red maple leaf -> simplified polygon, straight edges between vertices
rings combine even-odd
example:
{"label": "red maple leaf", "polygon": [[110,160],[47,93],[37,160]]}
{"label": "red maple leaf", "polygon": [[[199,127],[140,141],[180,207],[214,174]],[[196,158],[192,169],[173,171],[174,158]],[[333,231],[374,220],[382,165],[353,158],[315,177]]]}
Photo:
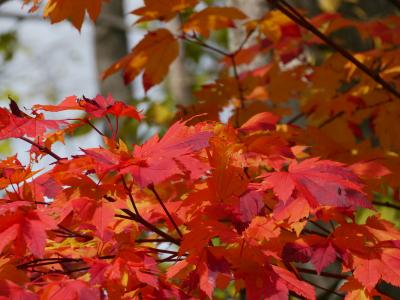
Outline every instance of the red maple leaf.
{"label": "red maple leaf", "polygon": [[11,138],[18,138],[26,136],[35,138],[42,135],[49,129],[59,129],[62,125],[66,125],[68,123],[66,121],[58,120],[45,120],[41,114],[37,114],[35,117],[31,117],[19,110],[17,111],[10,112],[6,109],[0,108],[0,140]]}
{"label": "red maple leaf", "polygon": [[261,176],[264,179],[260,186],[263,190],[272,189],[277,197],[282,201],[287,202],[294,192],[299,193],[309,202],[312,207],[316,207],[320,205],[326,205],[340,207],[372,207],[362,190],[362,184],[358,177],[342,164],[336,162],[325,160],[319,160],[317,157],[299,162],[293,160],[290,164],[287,172],[281,171],[268,173]]}
{"label": "red maple leaf", "polygon": [[145,187],[152,183],[155,184],[160,182],[175,174],[182,174],[186,171],[190,172],[190,177],[195,178],[201,175],[206,169],[206,165],[194,157],[196,152],[208,146],[208,141],[213,134],[209,131],[203,131],[200,129],[192,128],[185,126],[185,122],[175,122],[160,140],[157,134],[141,146],[135,146],[132,158],[121,163],[119,167],[121,174],[131,173],[138,185]]}
{"label": "red maple leaf", "polygon": [[85,97],[81,98],[74,96],[70,96],[64,99],[60,104],[56,105],[34,105],[33,108],[37,110],[42,110],[46,111],[55,112],[67,110],[81,110],[86,111],[90,115],[97,118],[101,118],[107,114],[113,115],[117,117],[124,116],[133,118],[139,121],[142,117],[133,106],[128,105],[120,101],[116,100],[110,96],[106,97],[100,96],[102,95],[97,95],[95,98],[91,99]]}

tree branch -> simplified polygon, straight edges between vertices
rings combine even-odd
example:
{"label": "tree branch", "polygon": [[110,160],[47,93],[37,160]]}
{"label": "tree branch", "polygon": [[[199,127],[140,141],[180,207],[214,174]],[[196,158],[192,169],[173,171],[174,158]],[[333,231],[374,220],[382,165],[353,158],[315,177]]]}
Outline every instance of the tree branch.
{"label": "tree branch", "polygon": [[18,138],[36,147],[41,151],[51,156],[58,161],[62,160],[63,158],[59,156],[53,152],[49,149],[36,143],[37,142],[32,141],[27,138],[23,137]]}
{"label": "tree branch", "polygon": [[183,235],[180,230],[176,223],[172,217],[172,216],[163,202],[161,198],[157,192],[153,184],[150,184],[148,187],[153,193],[158,201],[162,207],[164,211],[175,228],[177,232],[182,239]]}
{"label": "tree branch", "polygon": [[381,206],[386,207],[393,208],[397,210],[400,210],[400,206],[398,205],[387,202],[385,202],[373,201],[372,203],[377,206]]}
{"label": "tree branch", "polygon": [[138,210],[132,195],[131,190],[132,189],[128,188],[127,184],[123,175],[121,175],[122,181],[127,194],[133,207],[135,211],[136,215],[140,216],[140,214]]}
{"label": "tree branch", "polygon": [[334,49],[344,57],[354,64],[355,66],[369,77],[382,86],[382,87],[400,100],[400,93],[391,85],[382,78],[376,73],[370,69],[353,56],[350,52],[343,48],[328,37],[320,31],[305,18],[294,8],[284,0],[265,0],[272,5],[275,5],[280,11],[297,24],[302,27],[308,30],[323,41],[332,48]]}
{"label": "tree branch", "polygon": [[135,214],[129,210],[127,209],[122,209],[123,212],[127,214],[127,215],[116,214],[115,216],[121,218],[135,221],[141,224],[151,231],[156,233],[168,241],[177,245],[180,245],[180,240],[178,240],[174,238],[167,233],[161,230],[141,217]]}
{"label": "tree branch", "polygon": [[297,270],[302,273],[312,274],[312,275],[328,277],[332,278],[341,279],[347,279],[349,276],[345,274],[341,274],[328,272],[321,272],[318,274],[316,270],[308,269],[306,268],[296,267],[296,271]]}

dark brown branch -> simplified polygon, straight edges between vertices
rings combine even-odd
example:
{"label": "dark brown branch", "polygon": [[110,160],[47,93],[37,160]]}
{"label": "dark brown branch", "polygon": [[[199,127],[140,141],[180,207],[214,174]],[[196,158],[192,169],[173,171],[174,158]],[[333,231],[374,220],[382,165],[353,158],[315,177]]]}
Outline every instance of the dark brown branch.
{"label": "dark brown branch", "polygon": [[243,48],[251,36],[255,31],[254,29],[250,31],[249,31],[246,36],[243,40],[241,44],[239,46],[231,55],[236,56]]}
{"label": "dark brown branch", "polygon": [[[234,77],[236,81],[238,87],[240,102],[240,108],[243,109],[244,109],[245,105],[244,103],[245,99],[243,87],[240,81],[240,80],[237,68],[236,60],[234,55],[229,55],[229,56],[231,60],[233,69]],[[236,125],[239,126],[239,124]]]}
{"label": "dark brown branch", "polygon": [[167,242],[169,241],[165,239],[155,238],[144,238],[142,239],[138,239],[134,242],[139,243],[148,243],[155,242],[160,243]]}
{"label": "dark brown branch", "polygon": [[[38,266],[42,266],[56,264],[64,263],[73,262],[79,263],[84,262],[83,259],[79,258],[74,258],[61,257],[57,258],[51,258],[35,259],[26,263],[15,266],[19,269],[33,268]],[[96,257],[99,259],[112,259],[116,257],[113,255],[108,255],[106,256],[102,256]]]}
{"label": "dark brown branch", "polygon": [[194,36],[189,38],[189,37],[185,35],[181,35],[177,37],[191,43],[196,44],[214,52],[227,57],[231,55],[231,54],[213,46],[206,43],[194,35]]}
{"label": "dark brown branch", "polygon": [[[344,111],[340,111],[319,124],[318,127],[319,128],[325,127],[326,126],[335,120],[343,115],[344,115]],[[368,109],[374,108],[379,106],[382,105],[389,103],[393,101],[393,99],[389,99],[382,101],[363,107],[358,108],[354,113]]]}
{"label": "dark brown branch", "polygon": [[65,237],[82,238],[86,240],[92,240],[93,238],[93,236],[85,234],[80,233],[69,229],[60,225],[58,225],[59,229],[56,229],[52,231],[61,234]]}
{"label": "dark brown branch", "polygon": [[161,230],[152,224],[148,222],[141,217],[135,214],[129,210],[127,209],[122,209],[123,212],[127,214],[127,215],[116,214],[115,216],[120,218],[132,220],[137,222],[141,224],[151,231],[156,233],[160,236],[164,238],[168,241],[177,245],[180,245],[180,240],[178,240],[174,238],[167,233]]}
{"label": "dark brown branch", "polygon": [[94,124],[89,121],[91,120],[86,119],[85,122],[96,131],[99,135],[104,136],[106,135],[100,131]]}
{"label": "dark brown branch", "polygon": [[18,138],[36,147],[41,151],[51,156],[58,161],[62,160],[64,158],[62,158],[56,154],[46,147],[40,145],[35,142],[30,140],[30,139],[23,137]]}
{"label": "dark brown branch", "polygon": [[385,202],[373,201],[372,203],[377,206],[381,206],[386,207],[393,208],[397,210],[400,210],[400,206],[398,205],[387,202]]}
{"label": "dark brown branch", "polygon": [[341,111],[337,113],[327,119],[318,125],[318,128],[320,128],[324,127],[329,124],[335,120],[339,118],[343,115],[344,115],[344,111]]}
{"label": "dark brown branch", "polygon": [[171,255],[163,259],[158,259],[157,262],[160,263],[167,262],[176,261],[176,257],[175,259],[176,255],[174,254]]}
{"label": "dark brown branch", "polygon": [[298,120],[306,116],[307,115],[303,112],[301,112],[297,114],[287,121],[286,124],[292,124],[296,122]]}
{"label": "dark brown branch", "polygon": [[163,202],[161,198],[155,188],[153,184],[150,184],[148,187],[153,193],[158,201],[162,207],[164,211],[175,228],[178,234],[182,239],[183,235],[173,218],[172,216]]}
{"label": "dark brown branch", "polygon": [[318,274],[316,270],[308,269],[306,268],[296,267],[297,271],[302,272],[300,273],[305,273],[314,275],[327,277],[339,279],[347,279],[349,276],[345,274],[341,274],[328,272],[321,272]]}
{"label": "dark brown branch", "polygon": [[387,82],[377,73],[376,73],[370,69],[353,56],[350,52],[343,48],[328,37],[320,31],[313,25],[294,8],[284,0],[267,0],[271,5],[275,5],[280,11],[297,24],[313,33],[316,36],[326,43],[328,45],[334,49],[344,57],[355,65],[355,66],[369,77],[382,86],[382,87],[395,96],[400,99],[400,93],[391,85]]}
{"label": "dark brown branch", "polygon": [[65,262],[79,262],[83,261],[80,259],[66,258],[60,257],[62,258],[54,258],[36,259],[23,264],[17,265],[17,269],[24,269],[32,267],[48,265],[61,263]]}
{"label": "dark brown branch", "polygon": [[177,251],[173,251],[165,249],[161,249],[149,247],[146,247],[144,248],[150,251],[160,253],[171,254],[178,255],[178,252]]}
{"label": "dark brown branch", "polygon": [[133,207],[136,214],[136,215],[140,216],[140,214],[134,200],[131,192],[131,188],[129,188],[127,184],[123,175],[121,176],[124,187],[128,196]]}
{"label": "dark brown branch", "polygon": [[340,293],[335,290],[323,287],[323,286],[317,284],[317,283],[307,280],[306,281],[303,277],[302,280],[303,281],[308,282],[310,284],[314,286],[319,289],[323,290],[331,294],[334,294],[342,298],[344,298],[344,295]]}

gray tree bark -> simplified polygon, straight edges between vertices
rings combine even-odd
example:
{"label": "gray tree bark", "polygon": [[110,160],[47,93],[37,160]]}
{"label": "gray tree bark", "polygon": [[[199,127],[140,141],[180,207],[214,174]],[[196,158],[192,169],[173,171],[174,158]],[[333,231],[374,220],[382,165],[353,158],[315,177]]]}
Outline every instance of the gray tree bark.
{"label": "gray tree bark", "polygon": [[[121,24],[121,20],[124,20],[123,0],[111,0],[108,4],[104,4],[100,15],[95,27],[95,45],[97,69],[99,74],[121,58],[127,54],[128,50],[126,30]],[[99,90],[102,95],[106,96],[110,94],[115,98],[122,101],[129,101],[133,95],[132,90],[130,85],[125,85],[122,78],[118,73],[104,80],[99,80]]]}
{"label": "gray tree bark", "polygon": [[[267,0],[229,0],[228,5],[235,7],[239,9],[245,13],[250,19],[258,19],[264,16],[268,9]],[[231,30],[229,33],[229,47],[232,52],[239,48],[246,36],[246,32],[243,28],[236,30]],[[251,64],[244,66],[239,66],[239,71],[251,70],[257,67],[266,63],[267,59],[263,56],[258,56],[253,60]],[[256,44],[257,40],[256,36],[253,34],[247,41],[244,46],[244,47]]]}
{"label": "gray tree bark", "polygon": [[[188,70],[186,63],[187,63],[185,54],[185,50],[182,43],[180,45],[180,52],[179,56],[171,66],[169,72],[167,81],[167,85],[168,91],[172,96],[175,100],[176,104],[185,105],[191,104],[192,100],[192,81],[193,77]],[[170,31],[174,33],[179,33],[180,27],[180,21],[177,17],[168,23],[167,26]]]}

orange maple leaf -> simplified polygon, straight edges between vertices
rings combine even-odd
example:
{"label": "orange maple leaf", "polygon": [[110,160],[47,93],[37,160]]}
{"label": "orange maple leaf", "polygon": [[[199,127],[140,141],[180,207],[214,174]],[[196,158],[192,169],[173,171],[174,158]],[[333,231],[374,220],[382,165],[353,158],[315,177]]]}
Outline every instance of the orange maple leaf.
{"label": "orange maple leaf", "polygon": [[175,17],[178,13],[188,8],[193,7],[198,3],[198,0],[144,0],[144,6],[137,9],[131,12],[131,13],[142,17],[135,23],[139,23],[153,20],[168,21]]}
{"label": "orange maple leaf", "polygon": [[93,21],[95,21],[100,13],[103,0],[49,0],[46,5],[44,12],[44,17],[49,17],[52,23],[56,23],[66,19],[69,19],[76,28],[80,30],[85,16],[86,10]]}
{"label": "orange maple leaf", "polygon": [[121,59],[103,72],[102,79],[106,78],[112,74],[122,69],[124,70],[124,77],[125,83],[131,82],[134,78],[138,76],[141,71],[144,71],[143,78],[143,86],[146,91],[156,84],[160,83],[167,74],[170,64],[175,60],[179,53],[179,46],[177,41],[173,35],[167,29],[158,29],[158,30],[150,32],[132,49],[131,53]]}
{"label": "orange maple leaf", "polygon": [[232,7],[208,7],[203,10],[192,15],[183,26],[183,32],[190,32],[194,31],[207,38],[212,30],[216,30],[225,28],[230,27],[235,27],[233,20],[238,19],[246,19],[247,17],[244,13],[236,8]]}

